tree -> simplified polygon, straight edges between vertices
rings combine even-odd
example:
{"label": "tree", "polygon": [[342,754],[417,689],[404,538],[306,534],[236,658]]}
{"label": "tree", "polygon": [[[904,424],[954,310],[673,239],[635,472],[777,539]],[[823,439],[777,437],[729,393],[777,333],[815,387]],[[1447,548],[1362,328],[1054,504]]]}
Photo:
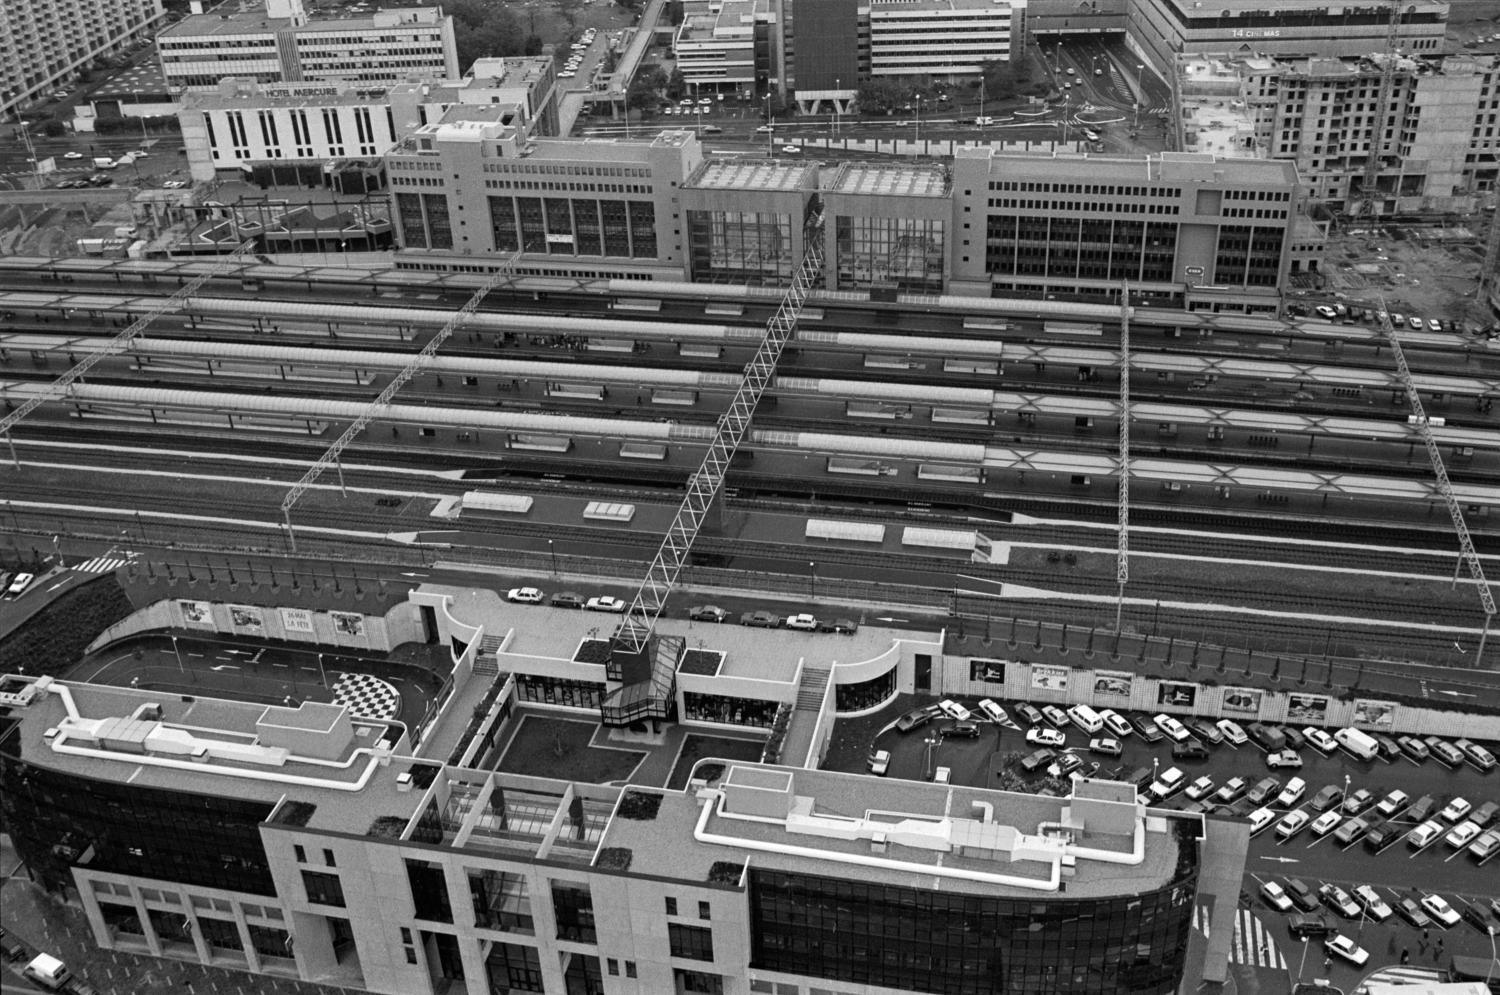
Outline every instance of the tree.
{"label": "tree", "polygon": [[666,94],[669,99],[680,100],[684,94],[686,87],[685,78],[679,69],[674,68],[666,84]]}
{"label": "tree", "polygon": [[454,16],[458,58],[461,71],[467,72],[477,58],[522,55],[531,40],[521,32],[520,23],[501,0],[447,0],[443,9]]}
{"label": "tree", "polygon": [[577,18],[583,5],[583,0],[556,0],[556,9],[568,24],[570,32],[575,31]]}

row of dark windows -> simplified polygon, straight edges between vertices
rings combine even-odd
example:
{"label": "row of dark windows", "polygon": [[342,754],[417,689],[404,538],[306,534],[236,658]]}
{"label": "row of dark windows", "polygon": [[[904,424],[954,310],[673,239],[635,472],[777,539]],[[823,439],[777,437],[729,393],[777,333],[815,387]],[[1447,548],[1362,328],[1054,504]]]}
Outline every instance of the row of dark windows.
{"label": "row of dark windows", "polygon": [[650,202],[587,198],[490,197],[488,198],[495,249],[501,251],[577,255],[655,259],[658,250],[654,204]]}

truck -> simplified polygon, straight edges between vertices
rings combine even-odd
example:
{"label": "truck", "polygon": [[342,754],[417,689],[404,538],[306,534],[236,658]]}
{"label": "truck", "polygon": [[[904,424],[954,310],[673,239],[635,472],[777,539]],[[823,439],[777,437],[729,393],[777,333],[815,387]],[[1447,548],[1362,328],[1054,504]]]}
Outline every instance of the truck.
{"label": "truck", "polygon": [[61,960],[45,953],[38,953],[22,971],[23,976],[50,990],[61,990],[71,977],[69,970]]}
{"label": "truck", "polygon": [[108,170],[114,169],[118,166],[114,160],[108,157],[93,157],[92,162],[93,168],[97,169]]}
{"label": "truck", "polygon": [[1345,751],[1361,760],[1370,761],[1379,755],[1379,745],[1372,737],[1360,730],[1352,728],[1344,728],[1335,731],[1334,738]]}

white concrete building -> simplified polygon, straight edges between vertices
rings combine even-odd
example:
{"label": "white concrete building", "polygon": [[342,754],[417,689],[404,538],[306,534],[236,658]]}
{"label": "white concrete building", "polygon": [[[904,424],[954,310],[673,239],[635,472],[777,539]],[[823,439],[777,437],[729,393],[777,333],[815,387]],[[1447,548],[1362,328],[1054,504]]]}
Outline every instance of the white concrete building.
{"label": "white concrete building", "polygon": [[97,58],[116,53],[154,34],[164,16],[162,0],[5,0],[0,5],[0,116],[12,116],[17,110],[66,83]]}
{"label": "white concrete building", "polygon": [[979,75],[985,62],[1007,59],[1024,44],[1026,0],[872,0],[869,6],[869,73],[871,77],[930,76],[951,81]]}
{"label": "white concrete building", "polygon": [[328,82],[389,83],[415,76],[448,80],[459,77],[453,19],[436,7],[392,8],[367,15],[308,20],[299,0],[267,0],[264,6],[243,0],[238,9],[194,13],[158,37],[158,49],[166,84],[174,90],[213,90],[221,78],[234,77],[265,83]]}
{"label": "white concrete building", "polygon": [[688,0],[684,5],[684,16],[674,39],[674,50],[678,67],[688,85],[711,91],[743,89],[753,90],[756,82],[756,42],[757,24],[768,25],[771,16],[769,0]]}

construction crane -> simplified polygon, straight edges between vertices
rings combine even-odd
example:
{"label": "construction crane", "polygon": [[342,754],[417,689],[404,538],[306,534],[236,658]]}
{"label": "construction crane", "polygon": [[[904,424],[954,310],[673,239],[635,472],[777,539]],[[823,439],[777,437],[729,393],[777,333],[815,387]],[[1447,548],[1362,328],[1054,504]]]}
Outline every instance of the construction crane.
{"label": "construction crane", "polygon": [[1479,666],[1482,659],[1489,628],[1496,611],[1496,604],[1484,574],[1483,567],[1473,543],[1460,505],[1453,491],[1440,450],[1434,438],[1417,389],[1412,379],[1396,329],[1391,322],[1383,295],[1380,300],[1379,321],[1390,344],[1398,375],[1411,409],[1411,422],[1421,436],[1435,475],[1437,491],[1443,500],[1453,523],[1460,547],[1460,565],[1466,565],[1475,584],[1484,614],[1484,627],[1475,657],[1475,667]]}
{"label": "construction crane", "polygon": [[1120,379],[1118,505],[1117,579],[1119,592],[1117,601],[1116,634],[1120,633],[1121,628],[1125,588],[1129,578],[1128,552],[1130,458],[1130,383],[1129,296],[1128,281],[1122,284],[1119,375]]}
{"label": "construction crane", "polygon": [[510,278],[521,252],[516,252],[485,278],[478,289],[432,338],[392,379],[380,393],[346,429],[341,435],[287,492],[280,506],[290,546],[295,553],[297,546],[290,515],[290,510],[330,465],[337,467],[341,493],[347,497],[340,457],[345,448],[364,431],[373,420],[390,405],[396,394],[419,372],[425,367],[456,330],[462,326],[477,309],[485,297],[501,283]]}
{"label": "construction crane", "polygon": [[1362,196],[1358,214],[1376,214],[1376,200],[1384,134],[1392,94],[1397,63],[1397,44],[1400,24],[1401,0],[1389,0],[1390,12],[1383,52],[1385,59],[1382,69],[1380,86],[1371,121],[1370,145],[1365,164],[1361,190]]}
{"label": "construction crane", "polygon": [[97,350],[85,357],[60,377],[34,395],[13,412],[0,419],[0,434],[4,435],[15,467],[20,467],[11,432],[14,426],[38,407],[65,397],[73,386],[101,361],[124,351],[161,315],[179,310],[207,282],[220,276],[239,265],[254,243],[248,241],[215,261],[207,271],[192,279],[169,297],[152,306],[141,316]]}
{"label": "construction crane", "polygon": [[823,260],[823,217],[816,204],[804,224],[804,254],[776,311],[769,320],[757,351],[746,367],[739,387],[719,421],[700,466],[689,478],[686,494],[612,640],[608,676],[623,683],[606,697],[601,710],[607,724],[623,725],[641,718],[664,716],[670,704],[677,660],[672,652],[657,652],[655,659],[648,660],[655,624],[714,502],[720,494],[726,474],[787,343],[795,329],[807,296],[820,278]]}

